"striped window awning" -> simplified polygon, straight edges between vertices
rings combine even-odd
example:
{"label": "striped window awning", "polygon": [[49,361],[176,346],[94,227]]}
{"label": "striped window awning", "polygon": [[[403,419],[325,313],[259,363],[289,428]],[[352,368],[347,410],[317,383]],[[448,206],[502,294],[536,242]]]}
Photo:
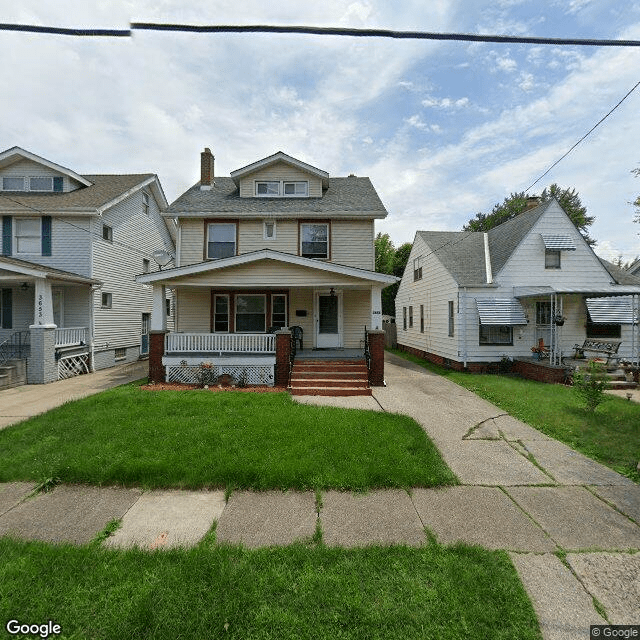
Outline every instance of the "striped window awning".
{"label": "striped window awning", "polygon": [[522,305],[516,298],[477,298],[476,302],[480,323],[484,325],[527,325],[527,320]]}
{"label": "striped window awning", "polygon": [[559,235],[541,234],[546,249],[555,250],[576,250],[575,243],[571,237],[567,235]]}
{"label": "striped window awning", "polygon": [[588,298],[586,300],[588,312],[592,322],[596,324],[632,324],[634,317],[632,298],[629,296]]}

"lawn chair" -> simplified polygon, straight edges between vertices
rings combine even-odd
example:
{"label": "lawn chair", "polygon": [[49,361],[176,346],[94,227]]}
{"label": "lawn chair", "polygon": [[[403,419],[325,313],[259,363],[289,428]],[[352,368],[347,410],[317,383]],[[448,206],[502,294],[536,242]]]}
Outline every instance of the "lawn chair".
{"label": "lawn chair", "polygon": [[544,338],[539,338],[538,342],[538,346],[532,347],[531,351],[537,355],[538,360],[542,360],[544,358],[550,358],[550,353],[549,348],[544,345]]}
{"label": "lawn chair", "polygon": [[300,350],[303,350],[303,330],[301,326],[295,325],[297,326],[290,326],[289,328],[291,332],[292,338],[294,345],[299,341],[299,346]]}

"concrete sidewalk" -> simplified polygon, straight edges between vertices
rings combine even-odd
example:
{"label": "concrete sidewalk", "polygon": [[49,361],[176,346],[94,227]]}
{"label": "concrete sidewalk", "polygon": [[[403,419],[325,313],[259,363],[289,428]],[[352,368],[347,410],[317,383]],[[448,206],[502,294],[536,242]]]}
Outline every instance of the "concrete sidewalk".
{"label": "concrete sidewalk", "polygon": [[442,544],[462,542],[509,551],[536,610],[545,639],[589,638],[589,625],[605,622],[594,606],[594,597],[602,606],[610,623],[640,623],[640,554],[632,553],[640,549],[640,486],[542,434],[456,384],[387,353],[387,387],[376,389],[373,397],[296,397],[301,402],[408,413],[425,429],[461,482],[461,486],[431,489],[373,491],[366,494],[323,492],[319,503],[314,492],[233,492],[226,503],[223,491],[141,491],[137,489],[60,486],[49,493],[28,498],[33,486],[27,483],[0,484],[0,535],[11,534],[33,540],[88,542],[113,518],[121,519],[122,527],[104,544],[122,549],[134,545],[149,549],[196,545],[217,521],[216,538],[219,543],[241,543],[250,548],[311,540],[321,531],[324,544],[349,547],[376,544],[425,545],[433,536]]}
{"label": "concrete sidewalk", "polygon": [[144,378],[148,375],[148,361],[138,361],[102,370],[96,372],[42,385],[26,385],[0,391],[0,429],[48,411],[67,402],[98,393],[107,389]]}

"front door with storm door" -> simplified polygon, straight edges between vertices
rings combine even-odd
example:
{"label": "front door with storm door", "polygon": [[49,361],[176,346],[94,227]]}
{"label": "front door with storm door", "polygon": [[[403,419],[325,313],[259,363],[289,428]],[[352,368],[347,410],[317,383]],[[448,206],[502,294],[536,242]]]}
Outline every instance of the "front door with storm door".
{"label": "front door with storm door", "polygon": [[150,318],[150,313],[142,313],[141,338],[140,355],[145,356],[149,354],[149,340]]}
{"label": "front door with storm door", "polygon": [[341,334],[342,326],[342,294],[339,292],[332,295],[329,293],[316,293],[316,348],[323,349],[338,348],[342,347],[342,338]]}

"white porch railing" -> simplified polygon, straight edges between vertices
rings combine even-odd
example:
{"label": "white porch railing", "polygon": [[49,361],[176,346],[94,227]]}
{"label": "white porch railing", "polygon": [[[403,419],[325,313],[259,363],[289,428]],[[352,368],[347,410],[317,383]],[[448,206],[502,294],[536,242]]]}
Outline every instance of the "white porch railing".
{"label": "white porch railing", "polygon": [[165,337],[165,353],[188,353],[193,352],[206,353],[210,352],[221,353],[275,353],[275,334],[213,334],[179,333],[168,333]]}
{"label": "white porch railing", "polygon": [[84,327],[72,327],[70,328],[56,328],[55,333],[55,347],[61,347],[79,345],[83,343],[86,345],[88,341],[88,328]]}

